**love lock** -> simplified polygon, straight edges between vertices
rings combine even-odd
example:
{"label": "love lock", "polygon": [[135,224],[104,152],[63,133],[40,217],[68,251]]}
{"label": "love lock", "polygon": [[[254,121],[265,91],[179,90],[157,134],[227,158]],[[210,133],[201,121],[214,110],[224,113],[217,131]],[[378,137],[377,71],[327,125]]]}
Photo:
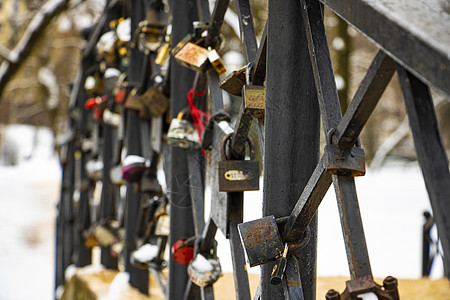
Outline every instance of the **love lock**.
{"label": "love lock", "polygon": [[177,263],[184,265],[188,265],[191,261],[193,259],[194,251],[194,245],[196,238],[197,237],[193,237],[188,239],[187,238],[183,239],[177,241],[173,244],[171,249],[172,257]]}
{"label": "love lock", "polygon": [[123,160],[122,167],[122,178],[128,183],[132,183],[139,182],[143,173],[147,168],[146,160],[143,157],[135,155],[129,155]]}
{"label": "love lock", "polygon": [[351,148],[346,148],[333,144],[328,144],[325,148],[327,171],[327,173],[338,175],[365,176],[365,155],[364,150],[360,147],[356,146]]}
{"label": "love lock", "polygon": [[196,149],[200,148],[200,143],[198,135],[196,130],[193,124],[184,118],[184,113],[179,113],[177,118],[172,119],[167,135],[167,143],[170,145],[175,146],[186,149]]}
{"label": "love lock", "polygon": [[142,245],[142,246],[131,252],[130,259],[131,264],[136,267],[143,269],[148,269],[150,263],[155,261],[158,257],[160,250],[158,246],[157,245],[147,244]]}
{"label": "love lock", "polygon": [[254,159],[254,149],[253,144],[250,138],[246,138],[250,149],[250,160],[226,160],[226,146],[232,135],[230,134],[223,139],[221,147],[221,160],[218,165],[219,179],[219,191],[226,192],[238,192],[254,190],[259,190],[259,162]]}
{"label": "love lock", "polygon": [[217,281],[220,276],[222,275],[220,263],[218,258],[211,258],[207,259],[201,254],[197,254],[195,258],[189,264],[188,269],[188,273],[190,278],[192,282],[201,287],[204,287],[208,285],[212,284]]}
{"label": "love lock", "polygon": [[161,92],[158,86],[148,88],[141,97],[141,101],[143,105],[143,109],[140,112],[140,118],[146,119],[150,117],[156,118],[161,117],[168,108],[170,100],[166,96],[166,95]]}
{"label": "love lock", "polygon": [[267,216],[267,217],[244,223],[238,224],[238,229],[244,249],[247,255],[247,259],[251,267],[263,264],[279,259],[283,254],[285,246],[281,238],[274,216]]}

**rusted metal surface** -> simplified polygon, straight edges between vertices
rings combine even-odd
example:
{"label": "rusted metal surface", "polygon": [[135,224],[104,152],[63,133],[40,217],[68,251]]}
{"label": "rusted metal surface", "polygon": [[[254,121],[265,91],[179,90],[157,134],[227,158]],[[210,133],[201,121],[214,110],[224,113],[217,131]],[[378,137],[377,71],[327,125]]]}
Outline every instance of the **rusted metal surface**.
{"label": "rusted metal surface", "polygon": [[391,276],[386,277],[383,282],[382,286],[378,284],[369,276],[351,280],[346,282],[346,289],[341,294],[335,290],[330,290],[327,292],[326,299],[329,300],[342,300],[361,299],[357,296],[372,294],[376,297],[381,300],[399,300],[398,285],[397,279]]}
{"label": "rusted metal surface", "polygon": [[327,173],[337,175],[365,176],[365,154],[363,149],[359,147],[345,148],[340,147],[337,145],[331,145],[325,145],[326,161],[326,169]]}
{"label": "rusted metal surface", "polygon": [[281,257],[283,253],[284,247],[274,216],[270,216],[244,223],[238,225],[238,229],[247,255],[248,261],[251,267],[267,263],[268,262],[273,261]]}

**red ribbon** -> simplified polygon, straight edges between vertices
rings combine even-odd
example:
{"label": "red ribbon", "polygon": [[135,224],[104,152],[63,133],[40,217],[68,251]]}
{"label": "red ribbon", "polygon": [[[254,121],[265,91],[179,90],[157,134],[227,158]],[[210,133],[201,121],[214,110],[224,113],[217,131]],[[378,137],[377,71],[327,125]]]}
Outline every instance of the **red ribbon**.
{"label": "red ribbon", "polygon": [[[209,114],[202,111],[196,107],[193,103],[193,99],[194,97],[203,96],[206,94],[206,90],[200,93],[195,93],[194,91],[194,87],[192,87],[188,93],[188,96],[187,94],[189,108],[193,121],[195,127],[199,138],[200,144],[202,141],[202,135],[208,123],[209,115]],[[206,150],[202,149],[203,154],[206,158],[210,158],[206,155]]]}
{"label": "red ribbon", "polygon": [[201,143],[202,139],[202,135],[208,122],[209,116],[210,115],[206,113],[197,108],[193,103],[193,99],[194,97],[203,96],[206,94],[206,90],[200,93],[196,93],[194,92],[194,88],[192,87],[190,91],[188,93],[188,103],[190,112],[193,119],[193,122],[199,137],[199,140]]}

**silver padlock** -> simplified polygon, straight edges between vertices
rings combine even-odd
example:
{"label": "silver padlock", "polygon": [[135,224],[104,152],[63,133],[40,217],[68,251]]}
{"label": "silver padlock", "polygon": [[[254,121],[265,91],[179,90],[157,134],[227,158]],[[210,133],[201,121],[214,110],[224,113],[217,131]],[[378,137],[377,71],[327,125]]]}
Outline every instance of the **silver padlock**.
{"label": "silver padlock", "polygon": [[200,149],[200,143],[199,139],[198,134],[193,124],[187,120],[183,119],[184,113],[179,113],[176,119],[172,119],[168,132],[167,137],[167,144],[171,145],[186,149]]}

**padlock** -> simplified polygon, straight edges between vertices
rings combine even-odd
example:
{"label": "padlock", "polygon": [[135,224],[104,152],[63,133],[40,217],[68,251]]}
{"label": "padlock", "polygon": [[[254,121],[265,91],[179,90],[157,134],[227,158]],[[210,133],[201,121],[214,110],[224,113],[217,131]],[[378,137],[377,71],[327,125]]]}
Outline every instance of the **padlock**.
{"label": "padlock", "polygon": [[103,247],[107,247],[112,245],[115,243],[119,242],[119,233],[118,228],[119,226],[117,221],[112,220],[103,221],[101,224],[95,224],[91,226],[87,233],[85,237],[85,244],[88,246],[94,246],[99,245]]}
{"label": "padlock", "polygon": [[208,59],[215,70],[219,75],[220,75],[226,72],[226,69],[223,62],[221,58],[215,49],[208,48]]}
{"label": "padlock", "polygon": [[194,238],[184,239],[179,240],[174,243],[171,248],[172,258],[178,263],[184,265],[188,265],[191,261],[193,258],[194,252],[194,248],[195,236]]}
{"label": "padlock", "polygon": [[345,148],[334,144],[329,144],[325,146],[326,162],[327,168],[326,166],[327,173],[338,175],[363,176],[365,175],[365,153],[362,148],[357,146],[349,148]]}
{"label": "padlock", "polygon": [[112,112],[108,109],[103,110],[103,114],[102,119],[104,123],[112,126],[116,128],[120,127],[122,120],[122,118],[120,114]]}
{"label": "padlock", "polygon": [[116,61],[117,57],[115,49],[116,51],[117,34],[113,31],[108,31],[101,36],[97,44],[97,49],[98,53],[102,56],[108,64],[112,64]]}
{"label": "padlock", "polygon": [[264,114],[265,106],[265,88],[264,86],[252,85],[245,85],[242,89],[242,95],[244,104],[244,108],[247,110],[260,111]]}
{"label": "padlock", "polygon": [[254,152],[253,145],[249,137],[247,141],[250,151],[250,160],[226,160],[226,147],[231,138],[231,133],[222,140],[221,159],[218,165],[219,187],[219,191],[226,192],[239,192],[255,190],[259,190],[259,162],[254,159]]}
{"label": "padlock", "polygon": [[188,270],[189,277],[192,282],[201,287],[204,287],[211,284],[215,283],[222,274],[220,263],[218,258],[212,258],[206,259],[202,254],[197,254],[195,258],[189,263]]}
{"label": "padlock", "polygon": [[164,26],[159,25],[150,23],[147,19],[139,23],[139,27],[137,33],[137,41],[136,43],[140,51],[144,52],[149,51],[155,52],[161,45],[164,40]]}
{"label": "padlock", "polygon": [[169,24],[166,28],[165,31],[165,35],[164,42],[158,50],[158,53],[155,59],[155,63],[161,67],[163,67],[170,53],[172,44],[172,25]]}
{"label": "padlock", "polygon": [[139,182],[141,178],[143,173],[148,167],[145,158],[135,155],[129,155],[123,160],[122,167],[122,178],[128,183],[132,183]]}
{"label": "padlock", "polygon": [[227,75],[225,79],[224,79],[220,82],[219,87],[224,90],[230,94],[237,96],[241,96],[242,91],[242,87],[246,84],[246,74],[245,74],[247,66],[242,67],[242,68]]}
{"label": "padlock", "polygon": [[170,52],[170,43],[168,42],[164,42],[160,48],[159,47],[158,53],[155,59],[155,63],[161,67],[164,65]]}
{"label": "padlock", "polygon": [[[182,46],[179,50],[174,56],[179,64],[196,71],[202,72],[205,71],[208,65],[208,50],[191,42],[189,42]],[[176,46],[179,47],[179,45]]]}
{"label": "padlock", "polygon": [[289,248],[288,244],[285,244],[283,253],[282,255],[274,266],[271,275],[270,283],[274,285],[276,285],[280,284],[282,279],[284,275],[287,264],[287,253]]}
{"label": "padlock", "polygon": [[112,183],[119,186],[125,184],[125,182],[122,176],[122,166],[123,165],[119,164],[111,167],[109,172],[110,178]]}
{"label": "padlock", "polygon": [[141,110],[140,114],[140,118],[146,119],[151,117],[156,118],[161,117],[168,108],[170,100],[160,91],[158,86],[154,86],[149,88],[140,98],[141,103],[143,104],[143,108]]}
{"label": "padlock", "polygon": [[91,160],[86,163],[86,172],[89,178],[93,180],[94,181],[98,181],[102,179],[103,166],[104,166],[102,161],[100,160]]}
{"label": "padlock", "polygon": [[170,232],[170,217],[166,214],[168,213],[163,213],[158,216],[156,221],[154,234],[157,236],[168,236]]}
{"label": "padlock", "polygon": [[131,252],[130,257],[130,261],[133,266],[144,269],[148,269],[149,264],[157,258],[159,253],[159,247],[156,245],[148,244],[148,243],[141,246],[135,250]]}
{"label": "padlock", "polygon": [[196,130],[193,124],[187,120],[183,119],[184,115],[183,113],[179,113],[176,119],[172,119],[167,135],[167,143],[170,145],[175,146],[186,149],[200,149],[200,143],[198,135]]}

